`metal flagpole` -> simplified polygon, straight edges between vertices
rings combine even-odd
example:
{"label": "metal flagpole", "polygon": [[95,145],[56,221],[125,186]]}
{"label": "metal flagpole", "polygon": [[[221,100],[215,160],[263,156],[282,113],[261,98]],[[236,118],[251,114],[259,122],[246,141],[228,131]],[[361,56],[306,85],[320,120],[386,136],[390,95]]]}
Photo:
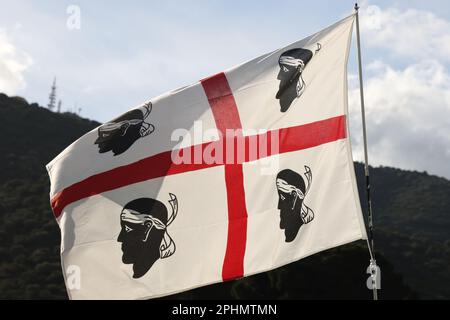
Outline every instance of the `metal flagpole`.
{"label": "metal flagpole", "polygon": [[358,62],[359,73],[360,95],[362,118],[362,123],[364,146],[364,153],[365,163],[364,167],[365,175],[366,187],[368,218],[368,245],[371,258],[369,268],[371,276],[371,285],[373,292],[373,299],[378,301],[377,291],[378,269],[376,262],[374,249],[373,226],[373,215],[371,201],[368,158],[367,141],[364,98],[363,81],[362,73],[361,50],[360,40],[359,19],[359,7],[356,2],[354,7],[356,14],[356,34],[357,40]]}

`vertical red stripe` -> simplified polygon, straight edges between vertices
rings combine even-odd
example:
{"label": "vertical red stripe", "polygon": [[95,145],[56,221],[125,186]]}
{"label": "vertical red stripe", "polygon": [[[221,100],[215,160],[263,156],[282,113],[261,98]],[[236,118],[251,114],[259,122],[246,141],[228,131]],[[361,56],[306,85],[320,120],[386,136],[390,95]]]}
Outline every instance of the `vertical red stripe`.
{"label": "vertical red stripe", "polygon": [[[246,243],[247,229],[247,212],[245,200],[245,191],[242,164],[232,164],[224,166],[227,193],[228,213],[228,231],[227,244],[222,271],[222,277],[224,281],[240,277],[244,275],[244,259]],[[217,128],[221,131],[223,137],[226,133],[226,129],[240,129],[242,128],[236,104],[224,72],[219,74],[201,81],[213,113]]]}
{"label": "vertical red stripe", "polygon": [[230,165],[225,165],[225,177],[227,193],[228,213],[228,217],[229,221],[228,226],[228,235],[226,253],[224,259],[222,273],[222,277],[224,281],[242,277],[244,273],[244,261],[247,233],[247,212],[245,198],[244,182],[242,164],[234,164]]}
{"label": "vertical red stripe", "polygon": [[225,75],[224,73],[219,73],[219,74],[203,80],[201,82],[208,99],[218,129],[225,135],[227,129],[242,129],[242,127],[239,115],[235,101]]}

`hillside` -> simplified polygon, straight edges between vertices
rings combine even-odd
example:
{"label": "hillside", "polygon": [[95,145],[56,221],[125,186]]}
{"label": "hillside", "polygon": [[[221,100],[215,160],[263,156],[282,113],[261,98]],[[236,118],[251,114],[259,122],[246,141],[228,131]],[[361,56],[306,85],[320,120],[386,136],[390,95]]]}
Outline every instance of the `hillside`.
{"label": "hillside", "polygon": [[[376,248],[392,262],[397,270],[401,271],[404,278],[424,298],[450,299],[450,289],[448,285],[450,281],[450,216],[450,181],[439,177],[430,175],[425,172],[416,172],[384,167],[371,169],[371,181],[373,193],[373,209],[376,215],[375,222],[376,230],[375,234]],[[360,198],[365,200],[363,185],[363,168],[362,164],[356,164],[357,179],[360,192]],[[363,208],[365,209],[366,204],[364,200]]]}
{"label": "hillside", "polygon": [[[57,114],[35,104],[28,104],[24,99],[0,94],[0,117],[1,121],[0,162],[0,299],[15,298],[21,299],[42,298],[63,299],[67,298],[61,272],[59,257],[59,230],[51,212],[48,199],[49,183],[44,165],[78,137],[98,126],[97,122],[83,119],[71,113]],[[450,289],[446,288],[450,280],[450,235],[450,181],[423,173],[381,167],[371,169],[376,229],[376,241],[378,261],[382,268],[382,298],[389,299],[434,298],[450,298]],[[169,298],[261,298],[324,299],[339,298],[370,299],[371,293],[365,286],[365,270],[368,260],[365,244],[361,241],[324,252],[273,271],[236,281],[205,287],[180,294]],[[362,165],[356,164],[359,187],[363,186]],[[366,199],[362,192],[361,199]]]}

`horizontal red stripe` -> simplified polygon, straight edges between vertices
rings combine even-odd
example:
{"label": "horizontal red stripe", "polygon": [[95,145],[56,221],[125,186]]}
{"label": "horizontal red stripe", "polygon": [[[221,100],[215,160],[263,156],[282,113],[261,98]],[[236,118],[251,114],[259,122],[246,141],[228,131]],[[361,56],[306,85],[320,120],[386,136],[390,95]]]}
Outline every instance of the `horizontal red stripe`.
{"label": "horizontal red stripe", "polygon": [[[172,151],[168,151],[151,156],[130,164],[122,166],[91,176],[64,189],[52,197],[51,203],[55,217],[59,217],[64,207],[78,200],[128,185],[164,176],[203,169],[222,165],[226,158],[220,163],[207,163],[203,160],[198,164],[173,164],[171,157]],[[311,148],[326,143],[346,138],[345,121],[344,115],[308,124],[276,130],[265,134],[257,135],[258,139],[267,139],[267,143],[270,147],[270,136],[279,134],[279,150],[269,150],[267,155],[257,154],[256,158],[249,156],[247,149],[250,141],[255,136],[245,137],[246,155],[244,159],[238,159],[236,151],[233,160],[236,164],[266,157],[272,155]],[[191,159],[195,148],[200,146],[191,146],[174,152],[186,152],[191,151]],[[201,144],[202,151],[212,143]],[[237,146],[237,138],[234,138],[234,145]],[[224,159],[226,154],[224,151]]]}
{"label": "horizontal red stripe", "polygon": [[[168,151],[143,159],[133,163],[115,168],[89,177],[66,188],[62,191],[58,193],[52,198],[51,203],[55,217],[59,217],[64,207],[78,200],[135,183],[170,175],[203,169],[220,165],[221,164],[209,164],[204,162],[187,164],[184,163],[176,164],[172,162],[172,151]],[[211,143],[206,143],[199,146],[193,146],[177,150],[177,152],[190,152],[192,160],[195,148],[199,147],[203,150]]]}
{"label": "horizontal red stripe", "polygon": [[283,128],[279,130],[279,154],[300,150],[311,148],[323,144],[346,138],[346,125],[345,116],[340,116],[295,127]]}

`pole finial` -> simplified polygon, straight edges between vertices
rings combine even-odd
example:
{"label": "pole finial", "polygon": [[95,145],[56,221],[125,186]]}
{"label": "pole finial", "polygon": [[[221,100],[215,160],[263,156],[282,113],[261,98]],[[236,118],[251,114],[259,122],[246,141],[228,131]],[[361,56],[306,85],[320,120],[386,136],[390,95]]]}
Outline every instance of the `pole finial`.
{"label": "pole finial", "polygon": [[357,12],[359,8],[358,3],[355,3],[354,8]]}

